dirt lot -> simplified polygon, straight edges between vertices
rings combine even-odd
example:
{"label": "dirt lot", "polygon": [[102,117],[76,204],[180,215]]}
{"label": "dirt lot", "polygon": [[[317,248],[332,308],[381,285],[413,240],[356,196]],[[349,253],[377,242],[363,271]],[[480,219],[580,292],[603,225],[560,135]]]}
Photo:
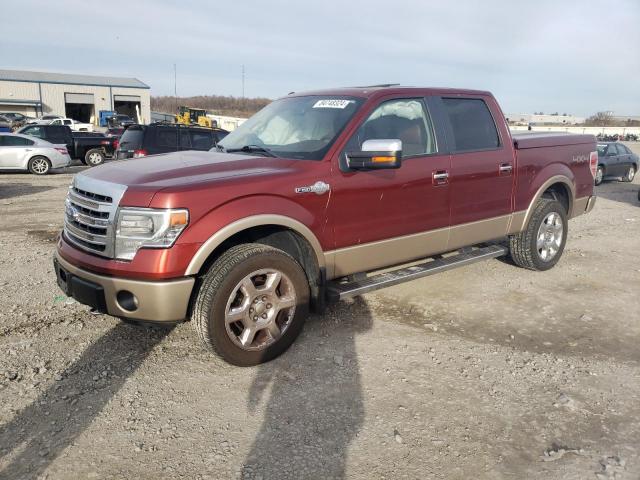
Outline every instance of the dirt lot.
{"label": "dirt lot", "polygon": [[324,317],[313,316],[293,348],[278,360],[257,368],[241,369],[227,365],[201,347],[189,323],[170,328],[132,326],[103,315],[91,315],[86,308],[62,296],[55,283],[51,260],[55,237],[61,226],[63,201],[72,174],[66,173],[41,178],[19,174],[0,174],[0,375],[0,478],[73,479],[77,478],[302,479],[354,478],[421,479],[640,479],[640,312],[637,301],[640,284],[640,203],[637,199],[640,178],[633,184],[610,182],[597,188],[598,202],[592,214],[571,221],[567,249],[559,265],[550,272],[533,274],[499,259],[406,284],[332,307]]}

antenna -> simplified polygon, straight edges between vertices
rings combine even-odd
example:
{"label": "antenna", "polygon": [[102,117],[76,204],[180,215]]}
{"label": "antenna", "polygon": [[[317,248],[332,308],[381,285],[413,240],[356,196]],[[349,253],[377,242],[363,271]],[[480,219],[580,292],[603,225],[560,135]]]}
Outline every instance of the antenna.
{"label": "antenna", "polygon": [[242,97],[244,100],[245,96],[245,67],[243,63],[242,68]]}
{"label": "antenna", "polygon": [[174,91],[175,109],[176,113],[178,112],[178,108],[177,91],[177,70],[176,63],[173,64],[174,70]]}

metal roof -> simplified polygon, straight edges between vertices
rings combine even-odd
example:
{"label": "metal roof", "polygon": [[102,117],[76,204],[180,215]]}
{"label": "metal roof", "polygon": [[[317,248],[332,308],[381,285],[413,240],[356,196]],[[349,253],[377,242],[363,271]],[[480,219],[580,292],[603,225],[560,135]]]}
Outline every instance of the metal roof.
{"label": "metal roof", "polygon": [[83,85],[96,86],[124,87],[129,88],[140,88],[149,89],[150,87],[136,78],[113,77],[86,75],[28,71],[14,70],[4,70],[0,69],[0,81],[37,82],[45,83]]}

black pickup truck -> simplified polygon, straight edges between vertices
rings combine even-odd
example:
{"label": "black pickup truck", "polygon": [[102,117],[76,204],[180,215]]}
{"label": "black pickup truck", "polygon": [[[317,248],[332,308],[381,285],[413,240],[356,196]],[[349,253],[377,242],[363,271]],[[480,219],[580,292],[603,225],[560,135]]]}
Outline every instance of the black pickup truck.
{"label": "black pickup truck", "polygon": [[74,132],[68,126],[62,125],[26,125],[16,132],[42,139],[54,144],[66,144],[69,154],[72,158],[81,160],[85,164],[91,166],[96,166],[102,164],[106,158],[110,158],[114,155],[116,139],[108,137],[100,133],[94,132]]}

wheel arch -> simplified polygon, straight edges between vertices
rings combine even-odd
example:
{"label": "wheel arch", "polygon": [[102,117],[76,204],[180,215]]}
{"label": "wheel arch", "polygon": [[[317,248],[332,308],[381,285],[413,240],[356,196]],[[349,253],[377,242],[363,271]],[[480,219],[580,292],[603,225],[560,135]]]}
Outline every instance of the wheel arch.
{"label": "wheel arch", "polygon": [[[191,260],[185,272],[186,276],[198,276],[207,271],[210,266],[218,259],[223,252],[236,245],[243,243],[259,243],[283,250],[294,258],[302,267],[308,279],[312,298],[317,306],[321,307],[322,294],[321,289],[325,273],[325,260],[322,248],[318,240],[310,229],[298,221],[286,216],[271,214],[261,214],[240,219],[233,222],[213,234],[200,248]],[[196,286],[194,293],[198,291]]]}
{"label": "wheel arch", "polygon": [[575,187],[570,178],[564,175],[554,175],[545,181],[538,189],[524,214],[518,217],[514,216],[514,219],[510,229],[510,233],[516,233],[524,230],[528,225],[534,210],[535,206],[539,199],[545,196],[557,199],[567,208],[567,217],[571,218],[575,216],[573,211],[575,198]]}

